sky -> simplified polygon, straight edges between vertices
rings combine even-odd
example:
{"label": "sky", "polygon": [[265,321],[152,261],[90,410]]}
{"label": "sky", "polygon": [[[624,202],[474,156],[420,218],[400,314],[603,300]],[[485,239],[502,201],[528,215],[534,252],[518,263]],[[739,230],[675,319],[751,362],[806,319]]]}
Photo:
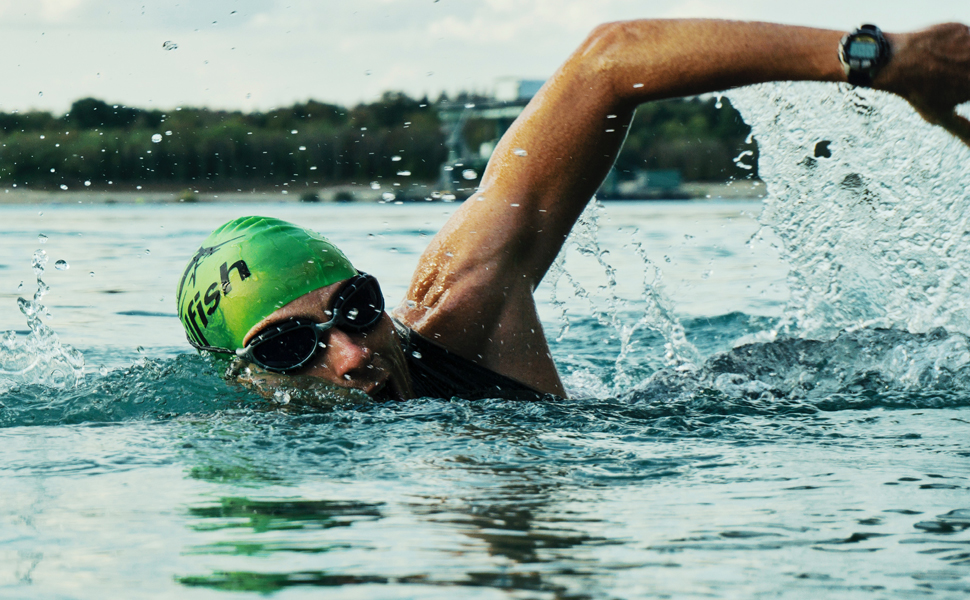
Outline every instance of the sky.
{"label": "sky", "polygon": [[870,21],[889,31],[909,30],[944,21],[970,22],[970,3],[966,0],[812,0],[808,2],[783,2],[776,0],[47,0],[0,0],[0,111],[43,109],[62,115],[74,100],[91,96],[113,103],[166,110],[179,106],[202,106],[248,111],[269,109],[311,99],[346,105],[377,99],[385,90],[403,91],[418,97],[462,90],[490,93],[499,77],[546,79],[597,23],[632,18],[707,17],[771,21],[848,30]]}

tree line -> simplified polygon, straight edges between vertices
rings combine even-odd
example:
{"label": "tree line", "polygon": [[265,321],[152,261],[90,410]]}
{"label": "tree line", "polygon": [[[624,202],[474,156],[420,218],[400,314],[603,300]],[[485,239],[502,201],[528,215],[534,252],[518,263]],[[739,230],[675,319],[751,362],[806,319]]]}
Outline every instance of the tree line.
{"label": "tree line", "polygon": [[[60,117],[44,111],[0,113],[0,187],[27,186],[50,188],[88,185],[192,187],[208,190],[277,186],[290,181],[326,185],[397,177],[408,171],[412,180],[435,181],[448,154],[438,110],[448,105],[487,100],[466,93],[453,98],[415,99],[399,92],[387,92],[378,100],[349,107],[312,101],[264,112],[244,112],[182,107],[166,111],[127,107],[88,97],[74,102],[68,113]],[[739,168],[732,159],[751,145],[744,142],[750,130],[726,100],[719,109],[714,99],[691,98],[651,103],[639,109],[616,167],[621,174],[643,169],[679,169],[685,180],[706,181],[749,176],[754,173]],[[474,140],[477,131],[492,131],[471,121],[465,124],[468,137]]]}

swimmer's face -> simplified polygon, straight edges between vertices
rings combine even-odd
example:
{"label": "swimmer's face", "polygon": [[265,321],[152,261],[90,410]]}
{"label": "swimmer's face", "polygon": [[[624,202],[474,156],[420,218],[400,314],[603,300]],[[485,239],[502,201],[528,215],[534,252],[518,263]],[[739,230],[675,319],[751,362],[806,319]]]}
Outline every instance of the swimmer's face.
{"label": "swimmer's face", "polygon": [[[373,330],[365,333],[348,333],[335,326],[323,334],[321,341],[325,346],[317,351],[308,364],[294,374],[319,378],[340,387],[357,389],[378,400],[403,400],[413,396],[405,358],[392,322],[385,312]],[[332,317],[328,313],[338,292],[344,282],[338,282],[305,294],[273,312],[248,331],[244,339],[244,345],[269,326],[297,317],[320,323],[329,321]]]}

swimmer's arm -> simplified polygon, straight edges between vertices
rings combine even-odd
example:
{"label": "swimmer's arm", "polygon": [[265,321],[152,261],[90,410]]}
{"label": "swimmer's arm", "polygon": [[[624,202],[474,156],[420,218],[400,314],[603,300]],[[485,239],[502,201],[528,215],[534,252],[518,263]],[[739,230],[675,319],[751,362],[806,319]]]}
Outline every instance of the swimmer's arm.
{"label": "swimmer's arm", "polygon": [[[499,143],[482,177],[481,190],[465,202],[430,243],[416,270],[405,302],[396,313],[399,318],[460,354],[545,391],[561,389],[536,316],[532,293],[557,255],[569,231],[608,172],[619,151],[637,105],[653,100],[696,94],[772,80],[846,81],[836,50],[844,32],[760,23],[702,20],[665,20],[612,23],[597,27],[540,90]],[[893,36],[903,67],[887,68],[875,84],[909,98],[915,88],[911,64],[915,61],[911,38]],[[940,115],[939,106],[929,109],[927,114]]]}
{"label": "swimmer's arm", "polygon": [[559,251],[569,231],[610,168],[622,144],[636,105],[652,100],[694,94],[773,79],[805,79],[838,80],[844,78],[836,53],[841,32],[764,24],[701,20],[641,21],[600,25],[550,78],[501,140],[483,175],[480,191],[466,201],[432,240],[420,260],[404,303],[394,313],[405,323],[462,356],[548,393],[564,394],[536,312],[533,292]]}

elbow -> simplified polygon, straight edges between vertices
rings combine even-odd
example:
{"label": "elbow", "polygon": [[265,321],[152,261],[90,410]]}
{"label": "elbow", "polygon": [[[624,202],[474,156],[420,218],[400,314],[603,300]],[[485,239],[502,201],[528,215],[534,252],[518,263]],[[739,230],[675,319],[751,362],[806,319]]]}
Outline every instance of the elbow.
{"label": "elbow", "polygon": [[642,55],[642,50],[649,40],[645,39],[645,31],[649,30],[643,21],[620,21],[601,24],[593,29],[573,57],[586,76],[607,84],[616,93],[620,93],[619,81],[625,76],[631,56]]}
{"label": "elbow", "polygon": [[579,48],[575,55],[586,67],[599,73],[608,72],[622,54],[624,48],[628,47],[634,37],[630,29],[630,23],[621,21],[604,23],[597,26],[591,31]]}

